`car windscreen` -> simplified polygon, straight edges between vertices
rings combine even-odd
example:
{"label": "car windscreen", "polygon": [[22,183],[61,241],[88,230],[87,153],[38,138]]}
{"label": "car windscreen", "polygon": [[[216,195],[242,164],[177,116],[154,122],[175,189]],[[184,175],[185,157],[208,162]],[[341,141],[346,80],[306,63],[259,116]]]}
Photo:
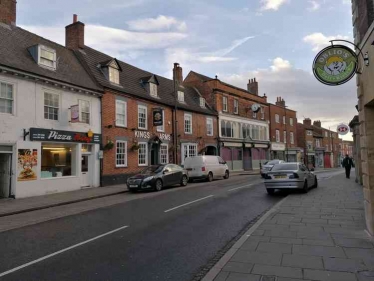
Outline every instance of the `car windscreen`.
{"label": "car windscreen", "polygon": [[271,170],[272,171],[293,171],[298,170],[298,165],[296,164],[288,164],[284,163],[286,164],[278,164],[274,166]]}
{"label": "car windscreen", "polygon": [[265,164],[267,165],[275,165],[279,163],[279,160],[272,160],[274,161],[270,161]]}
{"label": "car windscreen", "polygon": [[158,173],[162,171],[164,167],[164,165],[156,165],[148,167],[141,172],[141,174],[154,174]]}

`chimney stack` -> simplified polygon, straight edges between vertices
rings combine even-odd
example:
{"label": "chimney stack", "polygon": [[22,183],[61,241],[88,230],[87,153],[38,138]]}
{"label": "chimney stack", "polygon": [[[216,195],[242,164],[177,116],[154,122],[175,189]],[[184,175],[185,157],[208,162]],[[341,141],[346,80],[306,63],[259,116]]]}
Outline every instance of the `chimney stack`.
{"label": "chimney stack", "polygon": [[16,25],[16,4],[17,4],[16,0],[0,0],[0,22],[5,24],[8,25]]}
{"label": "chimney stack", "polygon": [[276,105],[282,107],[286,107],[286,105],[284,99],[280,98],[282,97],[277,97]]}
{"label": "chimney stack", "polygon": [[180,67],[179,63],[174,63],[173,73],[173,77],[178,83],[180,86],[183,82],[183,74],[182,67]]}
{"label": "chimney stack", "polygon": [[73,23],[65,27],[66,33],[66,41],[65,46],[70,49],[76,50],[77,49],[84,48],[84,30],[85,26],[82,22],[78,21],[78,17],[75,13],[73,16]]}
{"label": "chimney stack", "polygon": [[319,120],[317,120],[313,122],[313,125],[317,127],[321,128],[321,121]]}
{"label": "chimney stack", "polygon": [[303,124],[309,126],[311,126],[311,119],[310,118],[306,118],[303,120]]}
{"label": "chimney stack", "polygon": [[258,96],[259,91],[258,88],[258,81],[257,83],[256,78],[252,79],[249,79],[249,83],[247,85],[247,90],[251,93]]}

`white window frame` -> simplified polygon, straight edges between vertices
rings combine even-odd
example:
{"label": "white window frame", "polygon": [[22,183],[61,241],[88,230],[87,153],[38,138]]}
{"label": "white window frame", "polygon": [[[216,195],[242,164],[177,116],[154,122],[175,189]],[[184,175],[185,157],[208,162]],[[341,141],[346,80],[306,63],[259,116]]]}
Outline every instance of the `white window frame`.
{"label": "white window frame", "polygon": [[276,123],[280,123],[279,116],[278,114],[275,114],[275,121]]}
{"label": "white window frame", "polygon": [[286,143],[287,143],[287,131],[283,131],[283,142]]}
{"label": "white window frame", "polygon": [[280,141],[280,131],[278,130],[276,130],[276,142],[279,143]]}
{"label": "white window frame", "polygon": [[[79,108],[79,121],[85,124],[89,124],[91,123],[91,114],[90,101],[84,100],[78,100]],[[87,102],[88,104],[88,112],[84,112],[83,109],[82,103],[84,102]],[[88,123],[87,122],[83,122],[83,113],[89,114],[88,115]]]}
{"label": "white window frame", "polygon": [[[148,115],[147,106],[142,105],[138,105],[138,129],[147,130],[148,128]],[[145,111],[145,122],[144,127],[141,127],[140,124],[140,109],[144,109]]]}
{"label": "white window frame", "polygon": [[[168,144],[164,143],[160,145],[160,164],[169,164],[169,157],[168,148]],[[163,150],[166,151],[166,162],[163,162],[162,159],[162,154],[163,156],[162,151],[163,151],[162,148],[163,146],[167,148]]]}
{"label": "white window frame", "polygon": [[[127,167],[127,156],[128,158],[127,151],[127,141],[120,140],[116,140],[116,144],[115,149],[116,149],[115,154],[116,152],[115,156],[116,154],[115,161],[115,166],[118,167]],[[125,156],[124,161],[126,163],[120,164],[118,164],[117,157],[118,153],[117,152],[117,147],[118,143],[124,144],[124,152],[120,154],[126,155]]]}
{"label": "white window frame", "polygon": [[[141,166],[148,166],[148,143],[146,142],[139,142],[138,145],[139,145],[138,154],[138,164],[139,168]],[[145,145],[145,163],[140,163],[140,151],[141,151],[140,147],[141,145]]]}
{"label": "white window frame", "polygon": [[[15,114],[15,99],[16,101],[15,94],[15,86],[14,84],[3,81],[0,81],[0,95],[1,93],[1,84],[5,84],[7,89],[10,85],[12,88],[12,99],[10,99],[6,97],[0,97],[0,100],[4,100],[7,101],[7,100],[12,102],[12,111],[11,113],[5,112],[0,112],[0,114],[16,115]],[[7,90],[6,91],[7,93]]]}
{"label": "white window frame", "polygon": [[[214,134],[213,122],[213,118],[207,117],[206,120],[207,136],[213,136]],[[209,132],[209,122],[211,125],[211,132]]]}
{"label": "white window frame", "polygon": [[294,133],[292,132],[290,132],[290,144],[294,144]]}
{"label": "white window frame", "polygon": [[[192,114],[188,113],[185,113],[184,116],[184,133],[187,134],[191,134],[193,133],[192,122]],[[190,131],[186,131],[186,119],[187,121],[189,117],[190,123]],[[186,118],[187,116],[187,120]]]}
{"label": "white window frame", "polygon": [[116,68],[111,66],[108,66],[108,78],[111,83],[119,85],[120,84],[119,81],[119,69]]}
{"label": "white window frame", "polygon": [[157,86],[157,84],[153,83],[150,82],[149,84],[149,88],[150,94],[152,97],[158,97]]}
{"label": "white window frame", "polygon": [[234,114],[239,114],[239,101],[236,99],[234,99]]}
{"label": "white window frame", "polygon": [[201,97],[200,98],[200,107],[205,108],[206,107],[205,102],[206,104],[205,98]]}
{"label": "white window frame", "polygon": [[227,112],[228,110],[228,98],[224,96],[223,97],[222,101],[223,105],[223,109],[222,107],[223,112]]}
{"label": "white window frame", "polygon": [[261,119],[264,120],[265,118],[265,114],[264,107],[261,107]]}
{"label": "white window frame", "polygon": [[[115,105],[115,117],[116,115],[115,125],[118,127],[127,127],[127,102],[123,100],[117,99],[116,98]],[[124,106],[124,113],[118,113],[117,108],[117,104],[123,104]],[[124,117],[124,124],[119,123],[117,117],[117,115],[123,115]]]}
{"label": "white window frame", "polygon": [[[56,50],[49,48],[43,45],[39,45],[38,48],[38,65],[42,66],[42,67],[54,70],[56,70]],[[53,53],[54,57],[52,61],[53,62],[53,66],[52,67],[48,65],[42,63],[41,61],[42,57],[41,52],[42,54],[42,50],[52,53]],[[49,59],[44,58],[44,59],[49,60]]]}
{"label": "white window frame", "polygon": [[286,124],[286,116],[283,116],[283,124]]}
{"label": "white window frame", "polygon": [[293,126],[293,118],[291,118],[289,119],[290,123],[290,126]]}
{"label": "white window frame", "polygon": [[178,91],[178,101],[182,103],[184,103],[185,102],[184,93],[183,91]]}
{"label": "white window frame", "polygon": [[185,154],[187,148],[187,157],[190,157],[191,156],[189,152],[190,152],[190,146],[194,146],[195,148],[195,153],[196,151],[195,156],[199,155],[198,154],[198,150],[197,150],[198,148],[196,143],[182,143],[182,153],[181,155],[182,165],[184,164],[185,156],[184,158]]}
{"label": "white window frame", "polygon": [[[51,91],[44,91],[43,100],[43,115],[45,120],[53,121],[58,122],[60,119],[60,103],[61,105],[60,98],[60,94],[58,93],[54,93]],[[49,94],[53,96],[57,96],[58,98],[58,107],[47,105],[45,103],[45,95],[48,94]],[[45,107],[52,108],[57,108],[58,111],[57,116],[57,120],[53,119],[46,118],[45,115]]]}
{"label": "white window frame", "polygon": [[157,132],[164,132],[165,130],[165,110],[162,110],[162,115],[163,125],[157,126]]}

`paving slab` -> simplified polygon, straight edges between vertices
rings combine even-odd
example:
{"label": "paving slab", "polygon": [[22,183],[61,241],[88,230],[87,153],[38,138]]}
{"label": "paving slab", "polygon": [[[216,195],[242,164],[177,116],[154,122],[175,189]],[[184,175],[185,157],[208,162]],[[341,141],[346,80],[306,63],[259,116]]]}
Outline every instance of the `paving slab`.
{"label": "paving slab", "polygon": [[284,254],[282,260],[282,266],[295,267],[299,268],[320,269],[324,269],[323,261],[322,257],[313,256],[309,256]]}
{"label": "paving slab", "polygon": [[302,269],[289,267],[265,265],[255,264],[252,271],[253,274],[267,275],[281,277],[299,278],[303,278]]}
{"label": "paving slab", "polygon": [[319,270],[305,269],[304,272],[304,278],[313,280],[328,281],[357,281],[356,275],[352,273],[344,272],[335,272],[331,271]]}
{"label": "paving slab", "polygon": [[268,265],[280,265],[281,263],[282,254],[280,253],[270,253],[256,252],[252,252],[240,250],[238,250],[231,259],[231,261],[241,262],[248,263],[254,263]]}
{"label": "paving slab", "polygon": [[325,269],[331,271],[333,271],[354,272],[352,273],[363,271],[369,269],[367,267],[362,260],[358,259],[354,259],[334,258],[323,258]]}

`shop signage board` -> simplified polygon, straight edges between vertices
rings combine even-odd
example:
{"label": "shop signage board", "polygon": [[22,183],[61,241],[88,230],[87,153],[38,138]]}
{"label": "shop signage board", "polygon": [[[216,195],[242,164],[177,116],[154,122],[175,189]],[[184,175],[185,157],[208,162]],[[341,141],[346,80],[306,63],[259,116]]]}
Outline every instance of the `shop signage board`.
{"label": "shop signage board", "polygon": [[[149,139],[153,136],[152,135],[149,131],[135,131],[135,136],[136,138]],[[171,139],[171,135],[169,134],[163,133],[159,133],[157,134],[160,140],[165,140],[170,141]]]}
{"label": "shop signage board", "polygon": [[358,65],[358,58],[355,52],[351,49],[345,46],[341,45],[333,45],[324,49],[318,53],[314,61],[313,66],[313,72],[316,78],[322,83],[327,85],[334,86],[343,84],[347,82],[354,76],[357,71]]}
{"label": "shop signage board", "polygon": [[71,123],[75,123],[79,122],[79,105],[73,105],[70,107],[71,117]]}
{"label": "shop signage board", "polygon": [[162,126],[163,124],[163,109],[159,108],[154,108],[153,111],[152,115],[153,117],[153,126]]}
{"label": "shop signage board", "polygon": [[30,128],[30,141],[37,141],[48,142],[46,141],[55,142],[59,142],[82,143],[86,143],[101,144],[101,134],[94,134],[90,138],[86,132],[82,132],[66,131],[50,129]]}
{"label": "shop signage board", "polygon": [[345,135],[349,133],[350,131],[350,127],[348,125],[344,124],[339,124],[337,127],[337,131],[339,135]]}
{"label": "shop signage board", "polygon": [[271,150],[276,151],[284,151],[285,149],[285,143],[280,143],[272,142],[271,145]]}

